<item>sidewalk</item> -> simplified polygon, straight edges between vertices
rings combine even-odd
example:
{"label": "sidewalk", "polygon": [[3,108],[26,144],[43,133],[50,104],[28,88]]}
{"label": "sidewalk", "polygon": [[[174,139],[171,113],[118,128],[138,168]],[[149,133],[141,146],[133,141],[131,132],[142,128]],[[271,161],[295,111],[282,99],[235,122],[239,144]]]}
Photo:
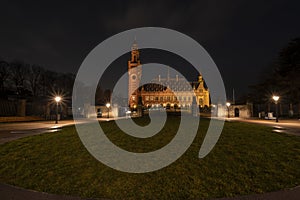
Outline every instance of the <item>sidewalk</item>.
{"label": "sidewalk", "polygon": [[274,121],[276,120],[255,119],[251,119],[235,118],[226,118],[226,121],[236,121],[250,123],[254,123],[263,125],[273,127],[273,132],[282,133],[286,133],[288,134],[300,136],[300,120],[296,119],[285,119],[279,120],[279,122]]}
{"label": "sidewalk", "polygon": [[75,124],[73,120],[62,120],[57,124],[56,125],[54,121],[46,121],[28,122],[0,123],[0,144],[1,144],[18,139],[29,136],[36,135],[48,132],[54,132],[60,130],[62,127],[71,125]]}
{"label": "sidewalk", "polygon": [[[62,120],[57,122],[59,123],[55,125],[55,121],[44,121],[18,122],[0,123],[0,144],[1,144],[18,139],[29,136],[41,134],[49,132],[52,132],[59,131],[62,127],[74,125],[75,124],[74,120]],[[97,120],[101,122],[108,121],[112,121],[120,119],[126,119],[126,117],[112,117],[110,118],[97,118]],[[87,123],[91,121],[87,120],[83,118],[76,122],[79,123]]]}
{"label": "sidewalk", "polygon": [[[69,196],[63,195],[48,194],[48,193],[34,191],[32,190],[28,190],[21,188],[5,184],[0,183],[0,196],[2,200],[22,200],[26,199],[35,200],[94,200],[99,199],[103,200],[108,198],[93,198],[86,199],[78,197]],[[228,198],[224,198],[210,199],[213,200],[299,200],[300,192],[300,187],[290,189],[260,194],[249,195],[245,196],[240,196]],[[151,199],[151,197],[148,198]]]}
{"label": "sidewalk", "polygon": [[[22,122],[12,123],[0,123],[0,144],[14,140],[32,135],[41,134],[47,132],[52,132],[56,131],[65,126],[73,125],[75,121],[71,120],[63,120],[56,124],[52,121],[27,122],[27,123]],[[21,200],[25,199],[38,200],[86,200],[79,197],[75,197],[63,195],[59,195],[51,194],[29,190],[1,183],[0,182],[0,196],[2,200]],[[236,197],[230,198],[221,198],[218,200],[275,200],[280,199],[298,200],[300,196],[300,187],[294,187],[296,188],[289,189],[273,192],[243,196]],[[225,121],[237,121],[249,123],[253,123],[265,125],[273,127],[277,130],[282,130],[287,133],[291,134],[300,135],[300,121],[296,120],[281,120],[277,123],[272,120],[249,119],[235,118],[226,118]],[[120,119],[124,118],[98,118],[99,121],[108,121]]]}

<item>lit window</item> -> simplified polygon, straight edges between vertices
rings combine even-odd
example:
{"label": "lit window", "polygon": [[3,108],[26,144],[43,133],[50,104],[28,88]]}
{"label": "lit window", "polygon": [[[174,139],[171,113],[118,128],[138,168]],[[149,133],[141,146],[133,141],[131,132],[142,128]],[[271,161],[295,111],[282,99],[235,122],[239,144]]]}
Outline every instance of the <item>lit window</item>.
{"label": "lit window", "polygon": [[201,97],[199,100],[199,105],[202,106],[203,106],[203,99]]}

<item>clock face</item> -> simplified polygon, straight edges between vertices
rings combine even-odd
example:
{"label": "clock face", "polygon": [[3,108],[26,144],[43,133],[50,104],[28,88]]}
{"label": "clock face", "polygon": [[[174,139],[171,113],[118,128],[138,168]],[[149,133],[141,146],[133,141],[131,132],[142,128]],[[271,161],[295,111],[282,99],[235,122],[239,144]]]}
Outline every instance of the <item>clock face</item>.
{"label": "clock face", "polygon": [[132,80],[136,80],[137,76],[134,74],[131,76]]}

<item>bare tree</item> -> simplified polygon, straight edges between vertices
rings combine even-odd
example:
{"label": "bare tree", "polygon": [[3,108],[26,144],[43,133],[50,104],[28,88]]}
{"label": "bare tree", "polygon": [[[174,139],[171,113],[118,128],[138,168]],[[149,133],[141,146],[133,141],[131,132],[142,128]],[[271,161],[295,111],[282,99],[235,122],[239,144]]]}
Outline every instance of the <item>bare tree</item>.
{"label": "bare tree", "polygon": [[10,64],[11,66],[11,78],[13,82],[15,87],[16,87],[17,94],[23,96],[21,95],[25,95],[26,88],[26,84],[25,82],[28,75],[28,71],[29,65],[19,61],[15,61]]}
{"label": "bare tree", "polygon": [[104,97],[104,92],[101,87],[102,86],[98,85],[96,90],[95,99],[95,103],[99,105],[104,104],[103,95]]}
{"label": "bare tree", "polygon": [[8,63],[5,61],[0,61],[0,91],[1,93],[4,92],[5,88],[4,84],[5,84],[6,81],[7,83],[9,76],[9,63]]}
{"label": "bare tree", "polygon": [[[275,93],[280,96],[280,102],[289,104],[290,112],[292,117],[293,105],[298,103],[298,114],[300,118],[300,68],[300,38],[296,38],[292,40],[287,46],[281,50],[277,59],[271,66],[270,71],[263,81],[259,84],[253,86],[254,92],[252,95],[254,102],[261,100],[259,103],[264,102],[270,104],[271,102],[270,96],[274,94],[271,93]],[[266,95],[266,98],[262,98]]]}
{"label": "bare tree", "polygon": [[41,94],[42,96],[46,96],[55,91],[55,88],[57,88],[57,83],[56,83],[58,78],[58,74],[57,73],[52,71],[46,70],[41,76]]}
{"label": "bare tree", "polygon": [[278,76],[277,81],[281,86],[285,92],[285,95],[288,102],[289,102],[290,110],[293,110],[293,104],[298,104],[298,113],[300,117],[300,78],[299,80],[300,72],[300,38],[296,38],[292,40],[291,40],[289,44],[284,48],[281,50],[278,61],[278,65],[274,74]]}
{"label": "bare tree", "polygon": [[31,65],[29,68],[28,79],[29,87],[31,91],[33,96],[38,96],[41,86],[41,79],[44,72],[44,69],[41,67],[37,65]]}
{"label": "bare tree", "polygon": [[112,93],[110,89],[106,89],[104,92],[103,96],[103,100],[105,103],[110,102],[111,102],[111,97]]}
{"label": "bare tree", "polygon": [[60,90],[65,94],[63,95],[70,96],[72,94],[73,86],[75,78],[75,75],[74,74],[66,73],[67,74],[63,73],[65,74],[61,74],[58,76],[57,83],[57,87],[61,89]]}

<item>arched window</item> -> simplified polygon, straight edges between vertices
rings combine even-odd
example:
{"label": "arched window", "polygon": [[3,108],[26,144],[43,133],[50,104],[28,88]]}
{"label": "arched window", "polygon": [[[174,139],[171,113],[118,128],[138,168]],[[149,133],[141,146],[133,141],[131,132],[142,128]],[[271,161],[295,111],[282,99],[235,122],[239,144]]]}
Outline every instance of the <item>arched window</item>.
{"label": "arched window", "polygon": [[199,105],[202,106],[203,106],[203,99],[201,97],[199,100]]}

